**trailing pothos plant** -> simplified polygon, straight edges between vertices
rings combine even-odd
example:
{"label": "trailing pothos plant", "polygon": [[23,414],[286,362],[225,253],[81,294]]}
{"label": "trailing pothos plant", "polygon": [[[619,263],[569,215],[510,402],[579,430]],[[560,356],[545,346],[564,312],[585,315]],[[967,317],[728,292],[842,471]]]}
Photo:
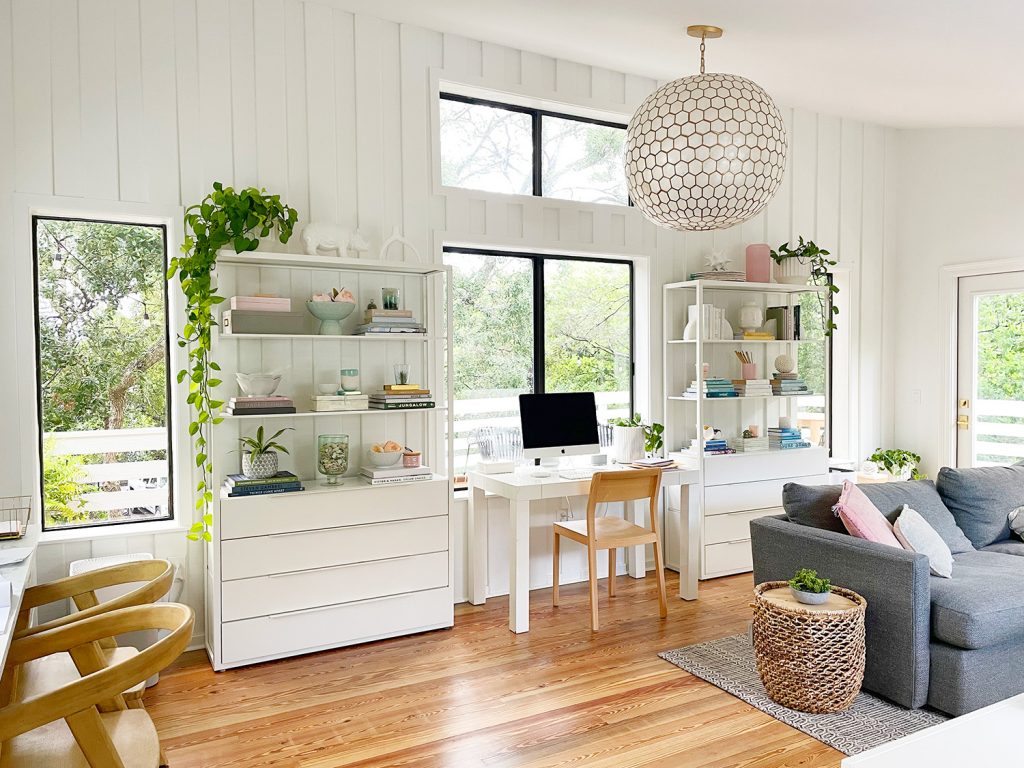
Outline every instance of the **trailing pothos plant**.
{"label": "trailing pothos plant", "polygon": [[811,270],[811,281],[816,285],[828,287],[829,296],[819,293],[818,298],[822,315],[825,335],[830,337],[837,328],[834,317],[839,314],[839,308],[830,301],[831,297],[839,292],[839,288],[829,279],[830,269],[838,264],[837,260],[829,258],[830,251],[819,248],[814,242],[799,236],[797,246],[791,247],[789,241],[770,253],[772,259],[779,264],[789,258],[795,258],[804,263],[809,263]]}
{"label": "trailing pothos plant", "polygon": [[186,321],[178,340],[179,347],[188,348],[188,367],[178,372],[177,382],[189,381],[188,403],[192,417],[188,429],[193,445],[194,462],[202,476],[196,487],[196,509],[202,513],[187,535],[190,540],[211,540],[210,528],[213,521],[210,506],[213,500],[212,476],[213,466],[208,450],[210,425],[220,423],[219,409],[225,404],[211,393],[222,381],[211,373],[219,371],[220,366],[210,358],[212,329],[217,323],[213,308],[225,300],[217,295],[213,280],[219,250],[230,246],[238,253],[256,250],[261,239],[276,231],[281,243],[285,243],[291,238],[298,212],[281,202],[279,195],[268,195],[264,189],[248,188],[239,191],[215,181],[212,191],[201,202],[186,209],[184,215],[185,240],[181,248],[182,255],[171,258],[168,279],[178,274],[186,303]]}

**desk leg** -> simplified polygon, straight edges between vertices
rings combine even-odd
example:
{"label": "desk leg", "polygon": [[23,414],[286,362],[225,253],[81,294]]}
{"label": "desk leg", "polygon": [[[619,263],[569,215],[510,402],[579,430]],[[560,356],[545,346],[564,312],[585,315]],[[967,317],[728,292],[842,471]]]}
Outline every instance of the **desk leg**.
{"label": "desk leg", "polygon": [[680,485],[680,501],[679,548],[680,558],[679,581],[679,597],[685,600],[696,600],[698,596],[698,579],[697,572],[699,556],[700,522],[699,490],[696,486]]}
{"label": "desk leg", "polygon": [[[637,579],[646,577],[646,545],[638,545],[627,549],[627,563],[629,575]],[[628,520],[638,526],[647,527],[646,518],[649,507],[647,500],[635,500],[625,503],[630,505]]]}
{"label": "desk leg", "polygon": [[509,566],[510,570],[509,587],[509,629],[517,634],[529,631],[529,585],[530,575],[529,546],[530,524],[530,502],[526,500],[510,500],[510,539]]}
{"label": "desk leg", "polygon": [[470,492],[467,525],[469,556],[468,561],[470,592],[470,602],[475,605],[483,605],[486,599],[487,565],[487,505],[485,493],[481,488],[471,487]]}

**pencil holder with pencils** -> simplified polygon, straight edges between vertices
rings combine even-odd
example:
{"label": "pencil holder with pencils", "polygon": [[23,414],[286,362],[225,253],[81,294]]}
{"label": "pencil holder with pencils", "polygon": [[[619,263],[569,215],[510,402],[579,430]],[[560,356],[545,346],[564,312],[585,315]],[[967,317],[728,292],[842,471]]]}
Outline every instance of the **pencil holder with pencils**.
{"label": "pencil holder with pencils", "polygon": [[741,379],[748,380],[757,379],[757,364],[753,362],[752,356],[750,352],[742,351],[736,351],[735,353],[741,365]]}

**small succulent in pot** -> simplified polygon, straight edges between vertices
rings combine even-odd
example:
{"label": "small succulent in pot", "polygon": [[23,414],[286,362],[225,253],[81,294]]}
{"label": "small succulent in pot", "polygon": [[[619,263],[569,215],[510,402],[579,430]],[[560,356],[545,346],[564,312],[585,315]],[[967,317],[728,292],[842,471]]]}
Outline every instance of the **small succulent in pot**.
{"label": "small succulent in pot", "polygon": [[260,425],[253,436],[246,436],[238,438],[243,450],[241,464],[242,472],[247,478],[260,479],[271,477],[278,472],[278,453],[288,454],[287,448],[276,441],[284,432],[293,428],[286,428],[279,430],[268,438],[265,438],[264,426]]}
{"label": "small succulent in pot", "polygon": [[794,598],[802,603],[815,605],[826,602],[831,590],[830,580],[818,577],[817,571],[810,569],[799,569],[794,576],[788,583]]}

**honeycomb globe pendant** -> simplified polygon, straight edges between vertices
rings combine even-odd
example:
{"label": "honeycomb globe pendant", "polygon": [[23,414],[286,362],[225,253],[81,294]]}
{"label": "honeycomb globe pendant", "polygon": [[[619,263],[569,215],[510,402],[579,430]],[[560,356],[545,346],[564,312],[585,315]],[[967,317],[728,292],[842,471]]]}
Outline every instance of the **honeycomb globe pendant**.
{"label": "honeycomb globe pendant", "polygon": [[[786,165],[787,133],[781,114],[771,97],[756,83],[737,75],[703,72],[704,35],[720,37],[721,29],[701,26],[689,30],[701,30],[701,73],[672,81],[650,94],[629,121],[626,140],[626,177],[631,199],[646,217],[660,225],[677,230],[700,231],[723,229],[739,224],[758,214],[774,196],[782,181]],[[718,34],[707,34],[707,30],[717,30]]]}

